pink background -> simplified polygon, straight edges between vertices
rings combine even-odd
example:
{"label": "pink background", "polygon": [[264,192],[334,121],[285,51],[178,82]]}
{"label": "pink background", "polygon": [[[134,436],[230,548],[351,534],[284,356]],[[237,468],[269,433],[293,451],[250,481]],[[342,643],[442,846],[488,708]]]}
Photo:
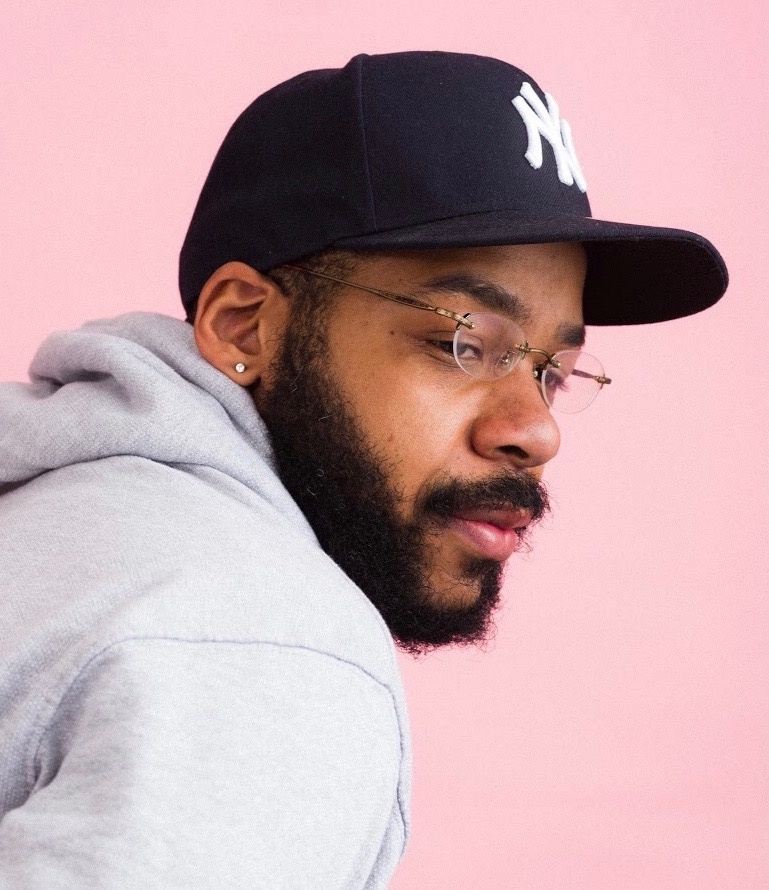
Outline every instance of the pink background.
{"label": "pink background", "polygon": [[766,14],[758,0],[668,4],[667,0],[455,3],[434,0],[230,2],[4,2],[0,13],[0,71],[2,75],[0,379],[22,379],[37,343],[51,330],[138,308],[180,315],[175,279],[178,249],[205,174],[228,125],[257,93],[304,69],[342,65],[358,51],[445,49],[493,55],[521,66],[555,96],[570,123],[597,217],[692,228],[713,239],[729,264],[733,284],[720,306],[698,317],[644,328],[593,330],[588,341],[615,381],[587,414],[565,419],[563,451],[548,474],[557,510],[536,537],[534,554],[511,563],[499,632],[489,651],[444,652],[417,663],[403,658],[415,748],[414,832],[408,853],[392,885],[396,888],[759,888],[766,884],[766,389],[767,347]]}

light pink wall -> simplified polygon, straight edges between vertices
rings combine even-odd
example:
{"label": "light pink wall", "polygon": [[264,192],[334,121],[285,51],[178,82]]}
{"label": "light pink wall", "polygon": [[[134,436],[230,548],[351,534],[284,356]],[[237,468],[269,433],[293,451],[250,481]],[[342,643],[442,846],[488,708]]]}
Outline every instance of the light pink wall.
{"label": "light pink wall", "polygon": [[432,0],[289,0],[90,3],[6,0],[0,18],[2,133],[0,148],[1,379],[22,379],[36,344],[51,330],[136,308],[179,314],[175,283],[177,252],[203,179],[226,128],[256,93],[303,69],[344,64],[357,51],[448,49],[499,56],[526,69],[555,96],[572,127],[596,216],[693,228],[720,246],[733,279],[723,304],[697,318],[639,329],[595,330],[589,341],[615,381],[588,413],[565,421],[564,447],[549,476],[557,508],[530,555],[509,568],[506,603],[492,651],[448,651],[416,664],[403,658],[415,745],[414,836],[393,886],[398,890],[461,888],[698,888],[758,888],[766,883],[765,491],[766,487],[766,14],[759,0],[673,4],[666,0],[455,3]]}

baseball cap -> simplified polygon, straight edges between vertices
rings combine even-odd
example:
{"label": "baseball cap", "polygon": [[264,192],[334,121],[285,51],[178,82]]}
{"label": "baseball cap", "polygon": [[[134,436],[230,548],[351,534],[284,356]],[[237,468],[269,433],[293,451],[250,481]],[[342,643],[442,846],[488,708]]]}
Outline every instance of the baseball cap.
{"label": "baseball cap", "polygon": [[190,314],[206,281],[219,266],[236,259],[262,271],[326,248],[351,250],[432,249],[574,241],[583,243],[589,259],[583,306],[587,325],[619,325],[655,322],[691,315],[713,305],[725,292],[729,278],[721,255],[705,237],[683,230],[593,219],[572,132],[552,96],[544,92],[528,74],[503,61],[475,55],[421,51],[355,57],[343,68],[304,72],[259,96],[236,120],[218,151],[197,203],[180,255],[179,283],[183,304]]}

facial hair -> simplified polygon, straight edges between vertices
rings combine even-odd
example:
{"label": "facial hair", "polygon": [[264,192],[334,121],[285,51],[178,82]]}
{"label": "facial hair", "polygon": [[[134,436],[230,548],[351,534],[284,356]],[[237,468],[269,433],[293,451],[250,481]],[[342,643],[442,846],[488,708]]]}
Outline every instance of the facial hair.
{"label": "facial hair", "polygon": [[448,520],[465,509],[520,509],[530,511],[534,522],[548,510],[546,489],[530,474],[508,470],[482,481],[468,482],[443,476],[422,487],[407,522],[398,510],[401,500],[391,480],[393,469],[366,436],[331,372],[318,334],[307,335],[298,325],[290,325],[271,370],[269,387],[259,395],[259,406],[270,435],[279,477],[309,522],[323,550],[342,568],[378,609],[399,646],[417,656],[440,646],[478,644],[488,640],[493,629],[492,617],[500,601],[503,564],[485,558],[466,559],[456,585],[478,590],[471,604],[449,605],[429,583],[429,536],[440,531]]}

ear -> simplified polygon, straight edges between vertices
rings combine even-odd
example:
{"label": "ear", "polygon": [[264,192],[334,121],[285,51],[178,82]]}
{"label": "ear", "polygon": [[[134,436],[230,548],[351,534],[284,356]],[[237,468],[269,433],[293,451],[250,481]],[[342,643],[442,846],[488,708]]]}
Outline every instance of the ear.
{"label": "ear", "polygon": [[[207,281],[200,293],[194,325],[195,339],[201,355],[211,364],[239,384],[249,387],[259,382],[269,366],[280,344],[289,316],[289,300],[276,283],[242,262],[230,262],[217,269]],[[239,374],[235,368],[239,365],[245,366],[245,370]]]}

